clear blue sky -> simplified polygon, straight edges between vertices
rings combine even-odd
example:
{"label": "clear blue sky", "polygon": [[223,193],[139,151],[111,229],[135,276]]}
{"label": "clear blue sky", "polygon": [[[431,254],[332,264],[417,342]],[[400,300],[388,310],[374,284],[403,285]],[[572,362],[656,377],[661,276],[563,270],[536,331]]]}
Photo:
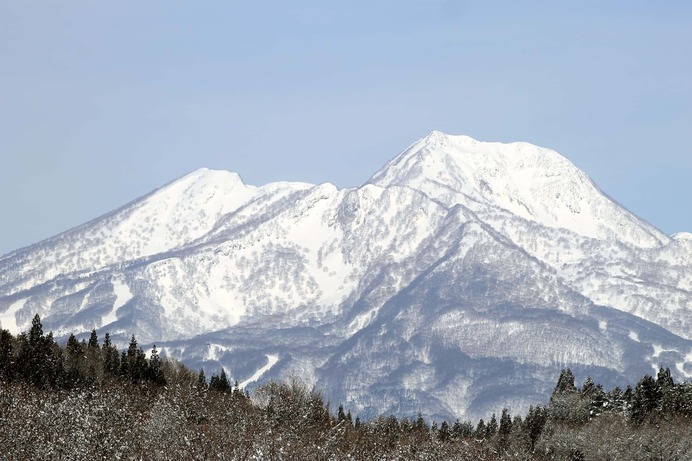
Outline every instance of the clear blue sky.
{"label": "clear blue sky", "polygon": [[692,1],[553,2],[373,1],[60,1],[0,1],[0,255],[49,237],[107,212],[201,166],[238,171],[246,183],[258,185],[277,180],[332,182],[339,186],[357,186],[408,145],[433,129],[490,141],[525,141],[556,149],[588,173],[605,192],[665,232],[692,231]]}

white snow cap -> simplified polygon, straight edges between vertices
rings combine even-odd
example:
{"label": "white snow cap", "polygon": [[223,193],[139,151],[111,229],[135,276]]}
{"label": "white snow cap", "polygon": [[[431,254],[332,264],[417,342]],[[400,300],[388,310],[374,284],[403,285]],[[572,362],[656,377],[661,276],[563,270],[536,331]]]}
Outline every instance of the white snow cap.
{"label": "white snow cap", "polygon": [[637,246],[659,246],[669,238],[653,227],[635,217],[600,191],[587,175],[556,151],[523,142],[504,143],[494,142],[482,142],[467,136],[449,135],[433,130],[429,135],[415,143],[376,173],[369,182],[383,187],[398,186],[414,188],[451,207],[459,202],[477,211],[489,206],[502,208],[516,215],[549,227],[565,228],[582,235],[597,238],[616,238]]}

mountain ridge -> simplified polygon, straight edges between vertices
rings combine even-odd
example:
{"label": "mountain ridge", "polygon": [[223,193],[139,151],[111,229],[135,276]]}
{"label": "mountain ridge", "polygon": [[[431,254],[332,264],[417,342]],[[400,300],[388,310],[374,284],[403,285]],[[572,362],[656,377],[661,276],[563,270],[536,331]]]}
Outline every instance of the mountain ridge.
{"label": "mountain ridge", "polygon": [[[645,246],[657,246],[667,241],[668,237],[622,208],[620,204],[604,194],[589,177],[568,160],[553,150],[535,146],[525,142],[503,143],[491,143],[481,142],[467,136],[450,136],[437,131],[433,131],[383,167],[369,182],[378,182],[386,185],[406,183],[425,191],[425,183],[440,180],[446,188],[461,192],[477,201],[501,207],[517,215],[553,227],[564,227],[590,237],[605,237],[595,227],[594,223],[583,223],[585,216],[573,217],[589,210],[587,205],[604,207],[612,204],[611,208],[626,212],[621,215],[631,223],[641,226],[644,233],[651,236]],[[398,163],[412,161],[412,157],[423,165],[405,165],[403,179],[387,177],[396,174]],[[539,198],[547,203],[530,204],[530,198]],[[558,215],[552,215],[547,211],[551,208],[563,211]],[[421,177],[409,177],[420,169],[425,170]],[[447,170],[431,164],[436,162],[445,164]],[[569,202],[563,199],[566,194],[571,194]],[[569,226],[557,226],[565,221]],[[457,174],[447,174],[448,170]]]}
{"label": "mountain ridge", "polygon": [[[222,367],[237,381],[277,379],[296,373],[329,392],[332,401],[343,401],[364,414],[385,413],[480,417],[501,405],[520,410],[551,390],[556,369],[564,366],[595,375],[604,384],[637,378],[660,365],[670,366],[678,379],[692,376],[692,239],[684,233],[668,237],[603,194],[588,176],[555,151],[523,143],[487,143],[433,131],[390,161],[360,187],[340,189],[331,184],[278,182],[260,186],[246,186],[238,173],[199,169],[109,213],[57,236],[0,257],[0,325],[17,333],[39,312],[45,327],[60,337],[73,332],[85,335],[93,328],[124,344],[134,332],[142,344],[156,343],[161,353],[200,367]],[[500,381],[482,384],[472,393],[465,392],[490,373]],[[507,386],[525,380],[518,391]]]}

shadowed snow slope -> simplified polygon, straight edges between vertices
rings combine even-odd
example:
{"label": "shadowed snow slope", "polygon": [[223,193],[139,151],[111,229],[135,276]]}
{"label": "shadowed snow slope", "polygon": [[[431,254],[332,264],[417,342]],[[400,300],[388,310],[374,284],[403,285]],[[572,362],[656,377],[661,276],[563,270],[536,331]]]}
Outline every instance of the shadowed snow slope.
{"label": "shadowed snow slope", "polygon": [[479,418],[507,407],[514,412],[547,399],[561,367],[571,367],[582,380],[589,374],[606,386],[631,382],[661,366],[668,366],[678,378],[692,376],[692,237],[684,232],[669,238],[604,195],[584,173],[554,151],[523,143],[485,143],[466,137],[433,132],[392,160],[361,187],[340,190],[330,184],[274,183],[259,187],[246,186],[236,173],[200,169],[92,222],[0,258],[0,323],[14,333],[27,329],[35,312],[58,338],[71,332],[108,331],[123,347],[133,332],[142,343],[156,343],[162,353],[214,372],[223,365],[232,378],[249,386],[294,374],[322,388],[332,402],[343,402],[364,417],[380,413]]}

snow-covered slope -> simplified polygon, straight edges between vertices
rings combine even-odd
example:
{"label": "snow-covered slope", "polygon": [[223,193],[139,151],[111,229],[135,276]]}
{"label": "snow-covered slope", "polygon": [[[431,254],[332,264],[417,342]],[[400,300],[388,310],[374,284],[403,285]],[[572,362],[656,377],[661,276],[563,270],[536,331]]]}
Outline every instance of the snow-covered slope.
{"label": "snow-covered slope", "polygon": [[58,337],[72,332],[109,331],[122,346],[133,332],[142,343],[156,343],[162,353],[181,359],[194,367],[226,368],[232,377],[250,387],[264,380],[296,374],[323,388],[332,401],[344,401],[364,416],[384,412],[413,415],[419,412],[444,417],[482,417],[505,406],[516,411],[545,400],[561,367],[570,366],[584,379],[588,373],[604,384],[633,380],[661,365],[671,367],[678,377],[692,377],[692,237],[685,233],[669,237],[637,218],[601,192],[586,175],[554,151],[522,143],[486,143],[434,131],[388,163],[361,187],[340,190],[330,184],[274,183],[260,187],[246,186],[234,172],[199,170],[113,212],[70,231],[0,258],[0,323],[15,333],[27,329],[35,312]]}
{"label": "snow-covered slope", "polygon": [[430,135],[416,143],[374,175],[370,182],[385,187],[396,185],[417,189],[449,206],[455,203],[463,203],[476,211],[484,210],[487,206],[503,208],[514,215],[550,228],[564,228],[583,236],[601,239],[616,239],[621,242],[641,247],[657,247],[670,239],[651,226],[641,221],[602,193],[584,173],[555,151],[520,142],[508,144],[480,142],[466,136],[449,136],[434,130]]}

